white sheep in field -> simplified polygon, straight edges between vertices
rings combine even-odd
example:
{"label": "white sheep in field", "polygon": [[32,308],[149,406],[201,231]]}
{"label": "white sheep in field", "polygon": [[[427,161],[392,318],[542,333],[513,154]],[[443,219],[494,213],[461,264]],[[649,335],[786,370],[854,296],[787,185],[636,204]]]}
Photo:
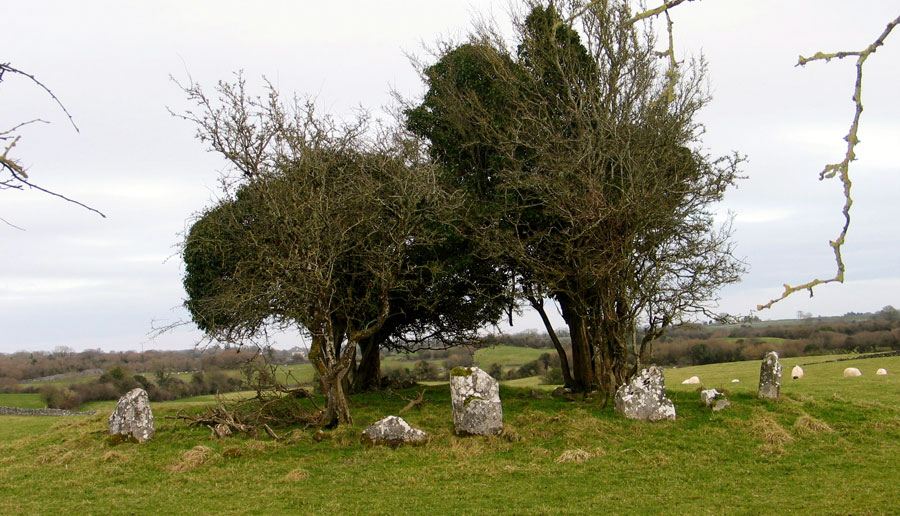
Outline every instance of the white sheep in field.
{"label": "white sheep in field", "polygon": [[683,381],[682,384],[701,384],[700,380],[698,376],[693,376]]}
{"label": "white sheep in field", "polygon": [[802,379],[804,376],[804,372],[802,368],[798,365],[797,365],[793,367],[792,372],[792,378],[795,379]]}
{"label": "white sheep in field", "polygon": [[881,368],[877,370],[876,375],[886,375],[888,374],[886,369],[882,368]]}
{"label": "white sheep in field", "polygon": [[845,377],[857,377],[862,376],[862,375],[861,371],[857,368],[856,368],[849,367],[844,370],[843,375]]}

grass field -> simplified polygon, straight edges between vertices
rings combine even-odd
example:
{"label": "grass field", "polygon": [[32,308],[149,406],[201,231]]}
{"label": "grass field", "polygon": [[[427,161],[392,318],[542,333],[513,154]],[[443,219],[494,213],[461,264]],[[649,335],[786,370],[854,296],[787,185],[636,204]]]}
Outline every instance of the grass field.
{"label": "grass field", "polygon": [[551,349],[536,349],[521,347],[499,345],[477,350],[474,357],[476,365],[485,370],[493,363],[498,363],[507,368],[517,367],[537,359],[542,355],[546,353],[555,354],[555,350]]}
{"label": "grass field", "polygon": [[[155,439],[144,444],[109,444],[106,421],[111,404],[95,416],[69,418],[0,416],[0,514],[453,514],[855,514],[895,514],[900,512],[895,467],[900,454],[900,357],[809,365],[802,381],[787,378],[793,363],[816,361],[809,357],[783,361],[786,376],[780,400],[773,402],[755,398],[759,361],[667,370],[668,389],[678,411],[678,421],[652,424],[629,421],[598,402],[531,398],[529,389],[501,388],[506,428],[504,437],[458,437],[453,435],[447,385],[427,386],[426,404],[404,415],[408,422],[429,432],[431,440],[423,446],[393,449],[363,445],[358,437],[368,423],[400,409],[406,401],[376,394],[353,397],[354,424],[319,434],[308,428],[278,428],[284,439],[256,441],[239,437],[211,441],[207,429],[188,428],[168,418],[181,409],[199,410],[209,397],[153,404],[158,429]],[[726,389],[734,406],[717,414],[700,405],[696,386],[681,385],[679,380],[697,374],[706,386]],[[844,379],[840,373],[848,365],[862,369],[864,377]],[[892,375],[875,377],[877,367],[886,367]]]}
{"label": "grass field", "polygon": [[18,408],[35,409],[46,408],[46,405],[42,399],[40,394],[14,393],[9,394],[0,394],[0,406],[14,407]]}

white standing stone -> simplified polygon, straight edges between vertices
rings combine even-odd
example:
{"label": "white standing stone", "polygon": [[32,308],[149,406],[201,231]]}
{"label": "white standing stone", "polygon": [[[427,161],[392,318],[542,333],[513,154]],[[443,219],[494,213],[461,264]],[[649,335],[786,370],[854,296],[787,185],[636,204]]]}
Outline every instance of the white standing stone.
{"label": "white standing stone", "polygon": [[647,421],[676,420],[676,414],[674,404],[665,396],[665,383],[662,371],[657,366],[651,366],[637,374],[617,389],[615,396],[615,409],[630,419],[635,419]]}
{"label": "white standing stone", "polygon": [[427,437],[426,432],[412,427],[404,420],[400,417],[396,416],[387,416],[366,428],[363,432],[364,437],[371,443],[376,444],[384,444],[395,446],[402,444],[410,443],[414,444],[424,442]]}
{"label": "white standing stone", "polygon": [[881,368],[877,370],[876,375],[887,375],[888,373],[886,369],[882,368]]}
{"label": "white standing stone", "polygon": [[155,435],[154,420],[147,392],[139,387],[127,393],[119,399],[115,410],[108,419],[110,435],[120,435],[133,437],[139,442],[149,441]]}
{"label": "white standing stone", "polygon": [[467,435],[496,435],[502,431],[502,407],[499,395],[499,382],[484,371],[477,367],[456,367],[450,373],[452,412],[456,434]]}
{"label": "white standing stone", "polygon": [[862,375],[861,371],[857,368],[847,367],[843,372],[843,376],[846,377],[857,377],[862,376]]}
{"label": "white standing stone", "polygon": [[700,380],[698,376],[693,376],[683,381],[682,384],[701,384]]}
{"label": "white standing stone", "polygon": [[771,351],[766,354],[761,366],[759,386],[758,398],[777,399],[779,395],[782,378],[782,367],[778,359],[778,353]]}
{"label": "white standing stone", "polygon": [[804,372],[802,368],[798,365],[795,365],[792,370],[792,371],[791,375],[793,379],[802,379],[804,376]]}

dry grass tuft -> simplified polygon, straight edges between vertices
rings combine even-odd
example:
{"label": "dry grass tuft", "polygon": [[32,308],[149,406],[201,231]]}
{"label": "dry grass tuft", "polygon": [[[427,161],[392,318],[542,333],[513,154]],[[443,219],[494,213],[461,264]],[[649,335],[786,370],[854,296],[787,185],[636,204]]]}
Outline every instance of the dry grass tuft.
{"label": "dry grass tuft", "polygon": [[591,453],[581,449],[565,450],[560,456],[555,459],[555,463],[582,463],[594,457]]}
{"label": "dry grass tuft", "polygon": [[259,441],[247,441],[247,444],[244,445],[248,451],[254,452],[258,452],[262,451],[266,449],[266,443]]}
{"label": "dry grass tuft", "polygon": [[753,435],[763,440],[766,444],[771,445],[780,446],[789,442],[793,441],[793,436],[768,414],[758,412],[756,416],[747,422]]}
{"label": "dry grass tuft", "polygon": [[234,458],[241,457],[244,453],[243,449],[237,446],[231,446],[224,448],[222,452],[222,456],[228,458]]}
{"label": "dry grass tuft", "polygon": [[361,434],[356,428],[350,425],[341,425],[330,431],[332,441],[336,446],[349,447],[359,444],[361,440]]}
{"label": "dry grass tuft", "polygon": [[213,456],[213,450],[208,447],[198,445],[182,454],[180,460],[170,465],[167,469],[173,472],[186,472],[197,468],[208,462]]}
{"label": "dry grass tuft", "polygon": [[508,442],[519,442],[523,441],[523,438],[518,432],[515,428],[509,425],[503,425],[501,432],[498,436]]}
{"label": "dry grass tuft", "polygon": [[127,460],[126,456],[118,452],[114,451],[107,451],[100,459],[100,461],[106,463],[123,461]]}
{"label": "dry grass tuft", "polygon": [[782,445],[768,444],[764,444],[757,447],[757,452],[760,456],[767,457],[781,457],[786,453]]}
{"label": "dry grass tuft", "polygon": [[449,444],[449,451],[455,458],[463,460],[483,455],[486,450],[486,440],[478,438],[456,437],[451,437]]}
{"label": "dry grass tuft", "polygon": [[290,482],[296,482],[308,479],[311,475],[309,472],[301,468],[293,470],[284,476],[283,479]]}
{"label": "dry grass tuft", "polygon": [[833,428],[826,423],[805,413],[799,417],[794,424],[794,429],[800,433],[808,434],[829,433],[834,432]]}

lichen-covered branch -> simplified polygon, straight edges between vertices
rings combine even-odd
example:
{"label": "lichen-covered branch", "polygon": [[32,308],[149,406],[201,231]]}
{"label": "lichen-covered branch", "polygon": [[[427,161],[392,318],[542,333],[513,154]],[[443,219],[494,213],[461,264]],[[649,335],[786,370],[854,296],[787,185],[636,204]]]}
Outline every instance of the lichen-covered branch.
{"label": "lichen-covered branch", "polygon": [[785,283],[782,295],[766,303],[757,306],[757,310],[767,309],[796,292],[806,290],[812,298],[814,286],[835,282],[843,283],[845,268],[841,252],[850,223],[850,209],[853,203],[851,192],[852,183],[849,174],[850,163],[856,159],[855,146],[859,143],[858,132],[860,118],[863,110],[862,97],[862,80],[863,66],[868,57],[884,44],[884,40],[900,22],[900,15],[887,25],[885,29],[875,41],[863,50],[857,51],[843,51],[831,53],[818,52],[810,57],[799,56],[797,66],[803,66],[812,61],[826,61],[853,56],[857,56],[856,69],[856,79],[852,99],[855,104],[855,113],[848,132],[844,139],[847,143],[845,155],[840,162],[827,164],[820,173],[819,178],[821,180],[838,177],[843,185],[844,204],[842,211],[844,218],[844,223],[837,238],[829,243],[835,254],[836,270],[834,277],[826,279],[816,279],[800,285],[792,286]]}

